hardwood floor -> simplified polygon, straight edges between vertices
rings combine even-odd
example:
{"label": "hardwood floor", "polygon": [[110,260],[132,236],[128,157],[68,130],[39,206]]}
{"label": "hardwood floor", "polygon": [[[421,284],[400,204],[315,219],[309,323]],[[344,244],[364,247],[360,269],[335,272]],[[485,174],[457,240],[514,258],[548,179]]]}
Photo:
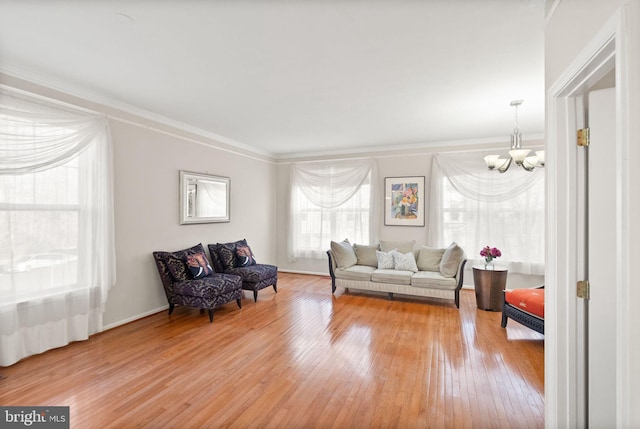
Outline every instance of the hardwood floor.
{"label": "hardwood floor", "polygon": [[447,301],[382,296],[338,290],[332,296],[329,277],[279,273],[278,294],[271,288],[261,291],[256,304],[248,291],[241,310],[233,302],[216,311],[213,324],[197,310],[178,306],[171,317],[162,312],[94,336],[88,340],[28,358],[0,371],[0,405],[70,405],[71,428],[374,428],[385,427],[412,428],[544,428],[544,337],[510,320],[506,330],[500,327],[500,313],[477,310],[473,291],[462,290],[460,310]]}

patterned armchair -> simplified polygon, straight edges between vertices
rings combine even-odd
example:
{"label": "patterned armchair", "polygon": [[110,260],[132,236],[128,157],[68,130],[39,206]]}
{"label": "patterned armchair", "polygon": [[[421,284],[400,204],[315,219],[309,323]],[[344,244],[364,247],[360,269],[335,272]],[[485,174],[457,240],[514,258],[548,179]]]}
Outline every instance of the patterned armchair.
{"label": "patterned armchair", "polygon": [[254,301],[257,301],[258,291],[271,285],[277,294],[277,267],[273,265],[263,264],[258,264],[255,259],[253,254],[245,239],[231,243],[221,244],[209,244],[208,246],[214,268],[216,272],[236,275],[242,277],[242,289],[253,291]]}
{"label": "patterned armchair", "polygon": [[213,314],[215,309],[234,300],[241,309],[242,279],[238,276],[230,274],[214,273],[206,257],[205,250],[202,244],[190,248],[175,252],[155,251],[153,255],[169,304],[169,314],[172,314],[176,304],[207,310],[211,323],[213,319]]}

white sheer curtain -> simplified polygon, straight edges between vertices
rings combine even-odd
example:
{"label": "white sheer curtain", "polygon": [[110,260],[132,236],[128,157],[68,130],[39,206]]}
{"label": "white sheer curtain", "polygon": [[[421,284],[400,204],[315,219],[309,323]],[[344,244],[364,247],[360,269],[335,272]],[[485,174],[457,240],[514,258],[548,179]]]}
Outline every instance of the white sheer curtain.
{"label": "white sheer curtain", "polygon": [[37,97],[0,87],[0,366],[8,366],[27,356],[83,339],[103,329],[102,315],[109,289],[115,281],[115,257],[113,222],[112,151],[107,119],[49,102]]}
{"label": "white sheer curtain", "polygon": [[289,259],[294,261],[296,257],[315,258],[324,258],[331,240],[340,241],[347,238],[353,243],[368,244],[370,240],[375,239],[374,229],[376,214],[371,205],[378,192],[372,177],[376,177],[375,169],[376,165],[372,158],[363,160],[350,160],[302,163],[291,164]]}
{"label": "white sheer curtain", "polygon": [[486,245],[500,248],[503,256],[496,261],[499,265],[508,267],[509,272],[540,275],[544,275],[544,247],[545,225],[544,213],[545,201],[544,168],[528,172],[514,164],[504,175],[487,169],[483,157],[490,153],[474,152],[439,154],[434,156],[432,165],[431,188],[428,234],[428,245],[442,247],[455,240],[464,249],[471,263],[479,264],[483,261],[478,252]]}

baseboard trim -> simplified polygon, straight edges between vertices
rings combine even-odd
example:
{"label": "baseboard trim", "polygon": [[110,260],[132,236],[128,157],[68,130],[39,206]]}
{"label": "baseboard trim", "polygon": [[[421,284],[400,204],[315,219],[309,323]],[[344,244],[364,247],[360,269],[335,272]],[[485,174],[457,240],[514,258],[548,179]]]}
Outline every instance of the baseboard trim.
{"label": "baseboard trim", "polygon": [[134,316],[116,322],[103,327],[103,331],[109,330],[146,317],[166,310],[169,308],[169,304],[162,306]]}

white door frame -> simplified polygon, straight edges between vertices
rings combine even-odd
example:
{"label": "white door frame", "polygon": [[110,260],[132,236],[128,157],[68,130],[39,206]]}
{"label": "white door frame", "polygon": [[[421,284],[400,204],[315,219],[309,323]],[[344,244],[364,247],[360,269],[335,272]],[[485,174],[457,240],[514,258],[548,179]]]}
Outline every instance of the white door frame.
{"label": "white door frame", "polygon": [[578,279],[577,226],[578,200],[577,196],[576,101],[605,74],[615,66],[616,90],[616,190],[616,213],[618,228],[611,233],[616,242],[617,264],[612,268],[611,279],[615,281],[618,306],[616,325],[617,400],[616,409],[618,424],[628,420],[631,405],[624,393],[629,387],[629,366],[625,358],[627,352],[625,341],[630,316],[625,305],[629,286],[628,266],[628,240],[626,232],[629,224],[627,203],[629,194],[628,184],[629,170],[625,161],[628,151],[628,119],[626,115],[628,80],[625,24],[627,20],[625,7],[621,7],[609,20],[547,92],[546,184],[547,200],[545,332],[545,423],[547,427],[579,427],[583,421],[579,388],[580,370],[577,347],[580,342],[578,336],[576,285]]}

